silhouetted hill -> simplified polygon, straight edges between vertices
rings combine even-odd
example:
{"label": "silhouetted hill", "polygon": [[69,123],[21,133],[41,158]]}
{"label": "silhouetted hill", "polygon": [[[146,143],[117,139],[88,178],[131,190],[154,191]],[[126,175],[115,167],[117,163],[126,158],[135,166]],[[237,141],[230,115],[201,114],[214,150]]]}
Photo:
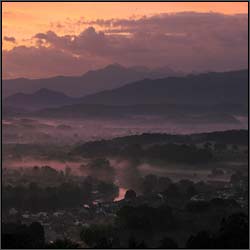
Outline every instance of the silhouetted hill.
{"label": "silhouetted hill", "polygon": [[[195,153],[190,149],[194,148],[190,145],[202,144],[208,142],[215,144],[231,144],[248,146],[248,130],[229,130],[227,131],[204,133],[185,135],[174,135],[162,133],[144,133],[139,135],[135,135],[120,137],[108,140],[90,141],[76,146],[71,152],[71,154],[81,155],[89,157],[95,156],[104,157],[118,155],[134,155],[146,157],[156,151],[161,151],[157,154],[158,159],[164,158],[164,151],[169,153],[176,155],[175,157],[174,161],[186,161],[179,155],[188,149],[188,153]],[[201,153],[205,153],[196,149],[194,159]],[[205,156],[204,161],[208,160]],[[176,149],[178,151],[177,155],[176,153]]]}
{"label": "silhouetted hill", "polygon": [[196,123],[216,123],[239,124],[239,122],[230,111],[226,112],[222,110],[215,110],[216,106],[213,107],[209,106],[180,105],[160,104],[150,104],[130,105],[126,106],[120,105],[113,105],[91,104],[76,104],[55,108],[50,108],[37,111],[30,114],[37,117],[58,118],[95,118],[102,119],[100,118],[115,119],[126,118],[126,119],[149,118],[159,118],[164,119],[170,122]]}
{"label": "silhouetted hill", "polygon": [[4,106],[7,106],[25,109],[28,110],[33,110],[40,109],[48,107],[56,107],[64,105],[76,103],[78,99],[67,96],[63,93],[55,91],[50,90],[43,88],[32,94],[17,93],[4,99]]}
{"label": "silhouetted hill", "polygon": [[247,104],[248,98],[248,70],[242,70],[240,71],[236,71],[217,73],[214,72],[197,75],[191,75],[183,77],[169,77],[161,79],[151,80],[153,79],[146,79],[125,85],[125,86],[115,89],[87,96],[82,99],[82,103],[93,104],[120,105],[149,104],[161,103],[184,104],[207,104],[212,105],[223,104]]}
{"label": "silhouetted hill", "polygon": [[[157,116],[168,119],[170,121],[204,123],[238,123],[236,116],[248,116],[248,77],[246,69],[241,71],[219,73],[209,73],[198,75],[192,75],[185,77],[172,77],[154,80],[144,80],[126,85],[123,87],[109,91],[102,92],[82,98],[77,98],[69,97],[62,93],[44,89],[40,90],[33,94],[17,94],[5,99],[4,105],[27,109],[44,109],[31,115],[57,118],[83,118],[87,117],[106,118],[116,118],[132,116]],[[116,65],[109,67],[120,67]]]}
{"label": "silhouetted hill", "polygon": [[218,131],[206,133],[198,133],[187,135],[178,135],[162,133],[146,133],[113,138],[113,139],[88,142],[76,147],[75,149],[84,145],[88,145],[111,144],[117,146],[119,145],[124,147],[125,146],[137,144],[138,145],[142,145],[146,146],[154,144],[175,143],[198,144],[209,141],[216,143],[234,144],[241,145],[248,145],[248,130],[228,130],[226,131]]}
{"label": "silhouetted hill", "polygon": [[64,93],[70,96],[82,96],[93,93],[96,93],[100,91],[116,88],[120,87],[128,83],[140,80],[146,78],[151,78],[155,79],[172,75],[177,75],[181,73],[175,72],[168,68],[164,68],[157,70],[150,70],[146,68],[142,67],[133,67],[127,68],[122,66],[118,64],[111,64],[101,69],[89,71],[81,76],[60,76],[43,79],[30,79],[22,78],[7,80],[3,80],[3,96],[7,97],[14,94],[19,92],[26,93],[32,93],[42,88],[46,88],[57,91],[59,90]]}
{"label": "silhouetted hill", "polygon": [[21,109],[23,108],[16,107],[5,105],[3,105],[2,110],[2,116],[5,118],[9,117],[22,115],[27,113],[27,110]]}

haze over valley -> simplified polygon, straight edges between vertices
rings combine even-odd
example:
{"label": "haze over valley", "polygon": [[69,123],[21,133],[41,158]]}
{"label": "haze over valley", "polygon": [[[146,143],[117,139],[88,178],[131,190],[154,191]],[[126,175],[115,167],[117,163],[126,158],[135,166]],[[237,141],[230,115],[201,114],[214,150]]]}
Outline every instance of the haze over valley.
{"label": "haze over valley", "polygon": [[247,9],[244,3],[182,3],[182,7],[176,3],[43,3],[6,3],[4,7],[2,129],[2,247],[23,249],[28,248],[100,248],[159,248],[168,249],[183,248],[222,249],[231,248],[245,249],[249,247],[248,224],[248,196],[249,118],[247,46]]}

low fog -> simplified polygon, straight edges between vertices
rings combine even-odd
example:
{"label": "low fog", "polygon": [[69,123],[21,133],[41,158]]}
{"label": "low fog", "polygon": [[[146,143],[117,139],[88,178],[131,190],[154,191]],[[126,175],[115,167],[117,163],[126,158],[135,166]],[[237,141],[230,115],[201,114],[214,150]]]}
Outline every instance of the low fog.
{"label": "low fog", "polygon": [[148,133],[188,134],[215,131],[222,131],[234,129],[247,129],[247,117],[234,117],[239,122],[235,123],[186,123],[169,121],[155,116],[146,116],[142,117],[132,117],[129,119],[68,119],[61,120],[55,119],[24,118],[9,118],[3,120],[3,139],[4,143],[33,143],[44,144],[48,143],[57,144],[71,144],[102,139],[107,139],[135,134]]}

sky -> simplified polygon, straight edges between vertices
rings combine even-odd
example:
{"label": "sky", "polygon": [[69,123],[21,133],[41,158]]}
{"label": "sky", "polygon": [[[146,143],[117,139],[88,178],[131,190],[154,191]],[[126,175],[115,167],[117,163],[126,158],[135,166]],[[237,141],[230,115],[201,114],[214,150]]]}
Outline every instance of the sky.
{"label": "sky", "polygon": [[89,70],[100,68],[112,63],[118,63],[128,67],[133,66],[145,66],[150,68],[167,67],[185,72],[218,71],[235,70],[247,67],[247,44],[248,6],[247,2],[176,2],[141,2],[92,3],[36,2],[2,2],[3,58],[3,78],[10,78],[24,77],[33,78],[44,78],[59,75],[80,75]]}

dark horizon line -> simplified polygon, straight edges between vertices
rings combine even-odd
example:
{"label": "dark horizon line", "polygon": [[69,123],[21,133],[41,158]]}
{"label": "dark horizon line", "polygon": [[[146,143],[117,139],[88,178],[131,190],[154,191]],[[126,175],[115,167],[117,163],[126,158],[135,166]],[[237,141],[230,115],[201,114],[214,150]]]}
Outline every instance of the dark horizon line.
{"label": "dark horizon line", "polygon": [[132,69],[138,67],[143,67],[147,69],[153,71],[151,72],[156,71],[163,68],[168,68],[171,70],[173,70],[173,73],[179,74],[178,73],[184,74],[179,76],[177,74],[176,77],[179,77],[191,75],[199,75],[209,73],[218,73],[235,72],[240,71],[249,70],[247,66],[243,68],[239,69],[231,69],[215,71],[216,70],[211,70],[197,71],[193,70],[189,72],[187,72],[179,70],[176,71],[171,68],[172,67],[166,66],[167,65],[161,67],[151,68],[147,66],[142,65],[126,66],[125,66],[120,63],[113,62],[115,63],[111,63],[99,68],[87,70],[85,73],[77,75],[58,75],[46,77],[36,78],[20,77],[10,78],[6,78],[2,77],[2,81],[6,81],[17,80],[23,79],[32,81],[33,80],[40,80],[58,78],[62,77],[60,78],[78,77],[82,77],[86,74],[90,72],[94,72],[97,71],[102,70],[109,67],[110,66],[117,66],[126,69]]}

